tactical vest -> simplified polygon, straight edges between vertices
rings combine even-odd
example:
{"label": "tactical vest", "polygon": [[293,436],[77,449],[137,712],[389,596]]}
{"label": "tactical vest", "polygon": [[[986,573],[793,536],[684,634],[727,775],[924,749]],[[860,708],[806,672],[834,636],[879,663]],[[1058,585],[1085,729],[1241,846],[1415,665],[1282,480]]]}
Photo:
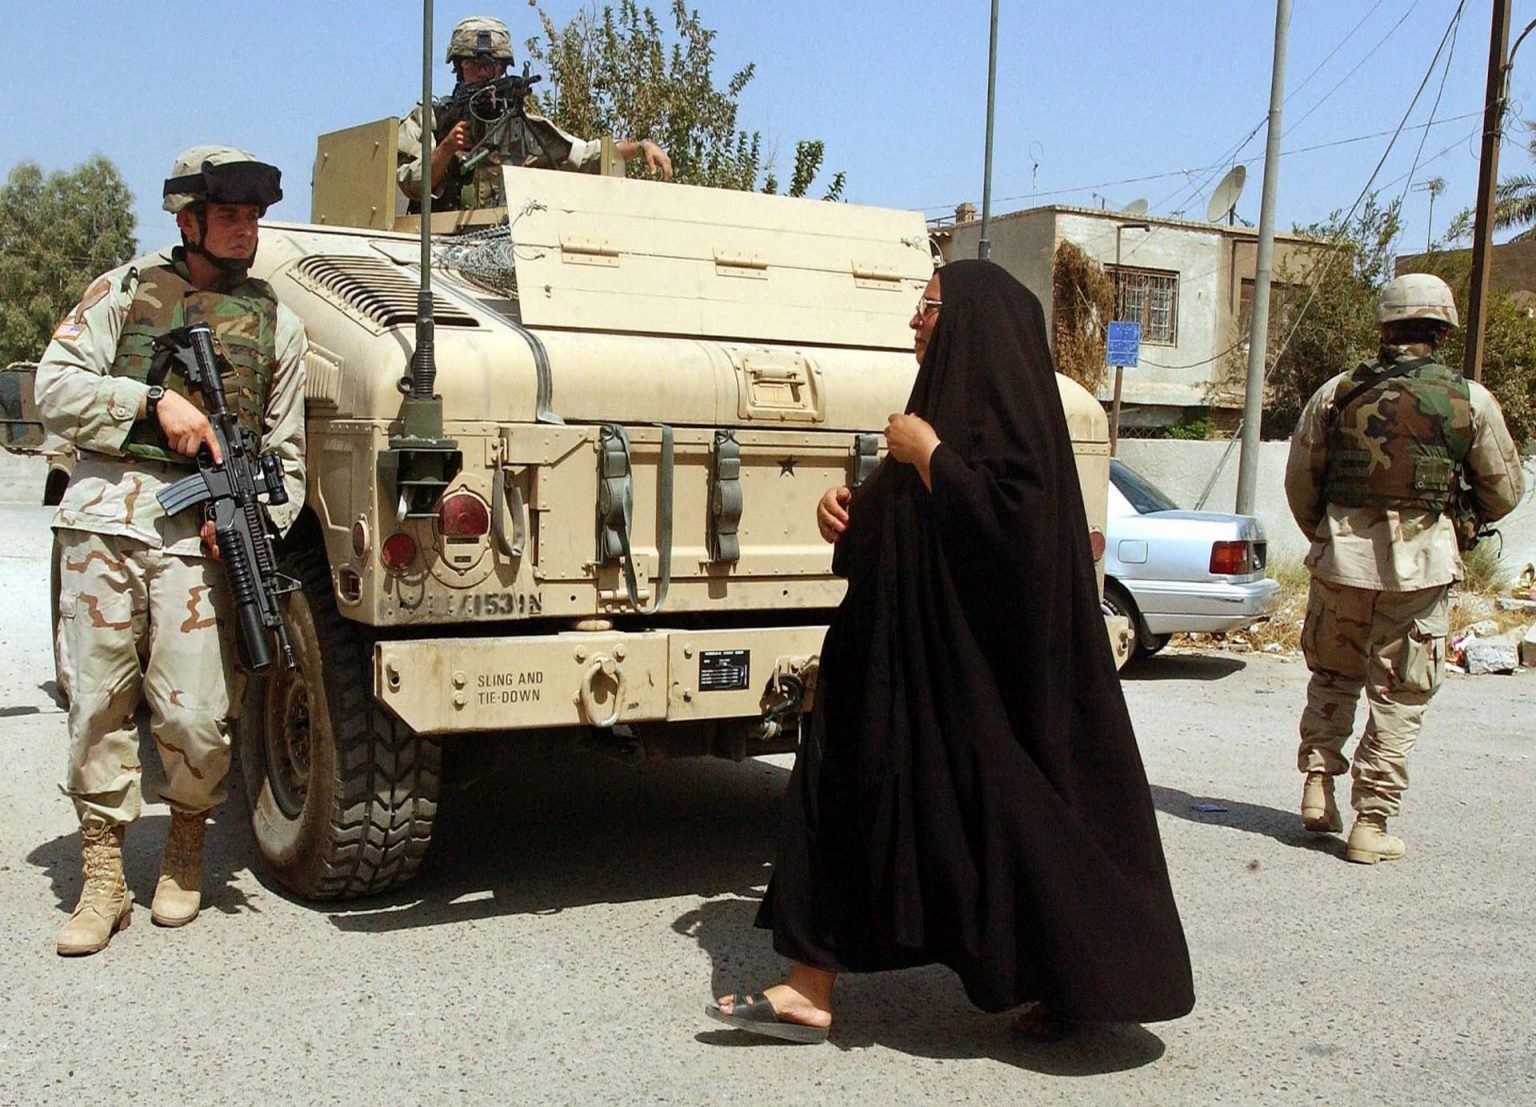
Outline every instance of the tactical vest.
{"label": "tactical vest", "polygon": [[[111,374],[147,382],[154,355],[153,341],[171,330],[200,322],[207,323],[216,334],[218,350],[227,362],[221,377],[227,401],[243,425],[259,438],[264,431],[265,411],[276,359],[276,299],[269,285],[249,277],[227,292],[196,289],[170,264],[153,266],[141,272],[119,338]],[[135,423],[122,450],[127,454],[144,459],[191,466],[195,460],[172,450],[157,420],[147,417]],[[177,392],[206,413],[200,394],[174,373],[161,383],[167,390]]]}
{"label": "tactical vest", "polygon": [[[1385,379],[1338,412],[1329,430],[1325,492],[1328,502],[1347,507],[1370,506],[1443,512],[1450,504],[1459,466],[1465,461],[1472,444],[1472,416],[1469,387],[1461,375],[1446,366],[1427,361],[1405,373]],[[1378,361],[1363,364],[1341,382],[1334,396],[1335,403],[1384,366]]]}

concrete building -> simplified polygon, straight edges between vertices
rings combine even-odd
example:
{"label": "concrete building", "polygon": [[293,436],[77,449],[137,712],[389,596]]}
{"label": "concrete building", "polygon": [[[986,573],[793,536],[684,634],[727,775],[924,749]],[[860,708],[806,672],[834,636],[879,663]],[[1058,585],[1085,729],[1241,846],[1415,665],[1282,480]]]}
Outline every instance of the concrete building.
{"label": "concrete building", "polygon": [[[1063,242],[1072,242],[1116,279],[1117,317],[1141,322],[1140,363],[1125,370],[1122,393],[1122,427],[1161,427],[1207,411],[1219,424],[1230,424],[1239,414],[1257,247],[1257,229],[1101,209],[1053,205],[993,216],[989,226],[992,258],[1038,295],[1054,331],[1053,265],[1057,249]],[[977,256],[981,223],[957,210],[957,220],[934,228],[946,260]],[[1304,254],[1324,245],[1299,236],[1276,235],[1275,281],[1298,280],[1306,261]],[[1284,309],[1284,288],[1277,283],[1271,302],[1271,316]],[[1113,388],[1107,381],[1099,396],[1107,401]]]}

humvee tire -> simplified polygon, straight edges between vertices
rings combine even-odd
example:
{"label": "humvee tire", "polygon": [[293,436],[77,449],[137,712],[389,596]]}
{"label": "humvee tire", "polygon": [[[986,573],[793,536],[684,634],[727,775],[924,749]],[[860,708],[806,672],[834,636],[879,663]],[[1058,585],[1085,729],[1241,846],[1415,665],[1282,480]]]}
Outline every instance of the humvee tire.
{"label": "humvee tire", "polygon": [[289,672],[279,657],[266,673],[250,675],[240,713],[238,748],[254,835],[268,871],[296,894],[315,901],[377,893],[413,878],[427,851],[436,810],[441,774],[441,749],[437,738],[415,734],[374,700],[369,676],[371,643],[365,630],[338,614],[326,559],[317,537],[296,534],[300,549],[284,558],[283,571],[301,581],[301,588],[285,597],[283,615],[299,668]]}

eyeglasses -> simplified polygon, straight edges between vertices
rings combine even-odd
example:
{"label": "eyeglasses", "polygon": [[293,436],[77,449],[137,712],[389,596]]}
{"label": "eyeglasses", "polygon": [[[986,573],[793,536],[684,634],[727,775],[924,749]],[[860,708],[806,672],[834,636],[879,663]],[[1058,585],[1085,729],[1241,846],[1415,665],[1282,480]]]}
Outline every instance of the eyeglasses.
{"label": "eyeglasses", "polygon": [[918,302],[915,311],[916,315],[925,317],[929,312],[938,310],[942,305],[942,299],[923,297]]}

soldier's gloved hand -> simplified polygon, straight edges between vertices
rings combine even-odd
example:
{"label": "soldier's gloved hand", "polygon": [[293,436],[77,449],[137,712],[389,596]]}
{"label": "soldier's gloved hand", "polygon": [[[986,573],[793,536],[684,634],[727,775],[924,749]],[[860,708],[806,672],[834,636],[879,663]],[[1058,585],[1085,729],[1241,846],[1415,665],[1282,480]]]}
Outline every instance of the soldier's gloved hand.
{"label": "soldier's gloved hand", "polygon": [[206,445],[215,464],[223,462],[216,436],[205,414],[179,393],[167,391],[157,405],[158,421],[172,449],[187,456],[196,456],[200,447]]}

